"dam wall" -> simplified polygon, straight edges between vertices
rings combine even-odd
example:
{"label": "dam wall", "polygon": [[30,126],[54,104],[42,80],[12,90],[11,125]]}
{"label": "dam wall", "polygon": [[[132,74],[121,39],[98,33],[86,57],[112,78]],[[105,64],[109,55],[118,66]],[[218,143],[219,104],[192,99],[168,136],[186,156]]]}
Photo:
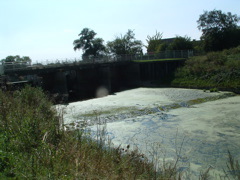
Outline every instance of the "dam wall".
{"label": "dam wall", "polygon": [[57,68],[35,69],[28,69],[21,71],[15,71],[14,76],[31,76],[37,77],[39,82],[34,84],[42,87],[44,91],[45,91],[52,95],[56,99],[64,97],[64,101],[70,101],[87,99],[96,97],[99,89],[104,89],[105,93],[109,94],[120,91],[126,89],[144,86],[148,83],[153,81],[156,82],[160,85],[166,83],[166,80],[169,81],[169,77],[173,76],[177,68],[183,65],[185,61],[184,59],[180,60],[151,61],[145,61],[139,62],[135,61],[129,61],[117,63],[105,63],[82,65],[76,66],[76,65]]}

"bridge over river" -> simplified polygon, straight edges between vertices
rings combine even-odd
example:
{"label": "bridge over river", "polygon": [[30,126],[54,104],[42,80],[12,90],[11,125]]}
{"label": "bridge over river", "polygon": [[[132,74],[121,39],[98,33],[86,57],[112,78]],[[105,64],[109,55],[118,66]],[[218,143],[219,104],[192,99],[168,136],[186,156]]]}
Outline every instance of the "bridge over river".
{"label": "bridge over river", "polygon": [[121,59],[94,59],[87,61],[74,61],[70,63],[57,63],[46,65],[38,65],[26,66],[16,65],[8,66],[4,71],[4,75],[8,77],[8,85],[13,86],[17,84],[30,83],[36,86],[41,86],[46,91],[57,96],[69,98],[75,100],[91,98],[96,96],[96,91],[100,88],[104,88],[109,93],[116,92],[126,88],[138,87],[147,82],[156,81],[162,83],[171,77],[179,66],[182,66],[189,55],[189,52],[183,52],[182,50],[181,55],[176,56],[176,54],[169,56],[165,55],[163,59],[158,59],[162,57],[156,55],[148,56],[135,56],[121,57]]}

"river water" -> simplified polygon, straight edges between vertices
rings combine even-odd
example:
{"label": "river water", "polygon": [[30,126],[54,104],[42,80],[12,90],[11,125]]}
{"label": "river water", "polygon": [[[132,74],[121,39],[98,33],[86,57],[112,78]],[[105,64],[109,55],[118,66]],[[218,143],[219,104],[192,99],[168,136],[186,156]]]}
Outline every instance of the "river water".
{"label": "river water", "polygon": [[236,159],[240,159],[240,97],[228,92],[218,92],[212,93],[201,90],[184,89],[176,88],[138,88],[136,89],[128,90],[104,97],[90,100],[72,103],[64,107],[64,122],[71,127],[78,127],[85,123],[94,133],[100,126],[106,127],[106,134],[115,146],[121,145],[123,148],[130,144],[131,149],[137,149],[150,159],[157,163],[161,164],[164,160],[172,162],[179,158],[178,167],[180,171],[184,171],[186,175],[190,179],[198,177],[200,172],[210,167],[211,169],[210,173],[213,179],[220,179],[220,176],[224,177],[223,169],[226,169],[226,163],[228,159],[228,152],[229,150]]}

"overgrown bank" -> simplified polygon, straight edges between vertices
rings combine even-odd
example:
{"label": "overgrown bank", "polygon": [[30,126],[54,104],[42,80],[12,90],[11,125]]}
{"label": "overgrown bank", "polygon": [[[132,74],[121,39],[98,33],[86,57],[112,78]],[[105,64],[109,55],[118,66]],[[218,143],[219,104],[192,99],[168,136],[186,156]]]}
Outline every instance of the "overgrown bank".
{"label": "overgrown bank", "polygon": [[162,179],[176,176],[175,166],[170,168],[170,165],[167,170],[162,170],[162,173],[157,173],[155,166],[151,163],[141,154],[135,151],[131,152],[128,147],[124,149],[120,147],[111,149],[109,144],[105,144],[104,138],[99,131],[98,141],[92,139],[86,131],[82,130],[76,130],[68,131],[64,130],[61,115],[57,114],[51,103],[40,89],[36,89],[27,87],[19,91],[13,93],[0,91],[0,178],[3,179]]}
{"label": "overgrown bank", "polygon": [[[163,162],[163,166],[157,167],[152,163],[148,161],[144,155],[136,151],[131,151],[129,146],[122,148],[123,147],[112,148],[104,135],[104,131],[100,130],[97,134],[97,140],[92,139],[88,132],[83,128],[68,131],[63,128],[62,114],[57,114],[51,103],[40,89],[26,87],[20,91],[12,92],[4,92],[0,91],[0,179],[177,179],[181,179],[185,172],[178,169],[178,164],[179,158],[172,162]],[[239,165],[229,153],[229,160],[227,170],[227,174],[239,177]],[[199,179],[207,179],[209,168],[206,172],[200,173]]]}
{"label": "overgrown bank", "polygon": [[175,78],[172,82],[173,86],[193,88],[213,89],[213,88],[221,90],[229,90],[240,94],[240,45],[236,48],[226,50],[219,52],[211,52],[204,56],[199,56],[193,57],[187,60],[184,67],[178,69]]}

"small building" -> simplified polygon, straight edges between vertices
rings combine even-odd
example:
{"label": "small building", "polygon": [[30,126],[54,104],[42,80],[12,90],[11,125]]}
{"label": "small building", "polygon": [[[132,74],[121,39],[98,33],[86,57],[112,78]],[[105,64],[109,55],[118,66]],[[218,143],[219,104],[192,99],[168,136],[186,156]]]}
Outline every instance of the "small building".
{"label": "small building", "polygon": [[176,38],[167,38],[165,39],[161,39],[161,42],[164,43],[168,44],[173,43]]}

